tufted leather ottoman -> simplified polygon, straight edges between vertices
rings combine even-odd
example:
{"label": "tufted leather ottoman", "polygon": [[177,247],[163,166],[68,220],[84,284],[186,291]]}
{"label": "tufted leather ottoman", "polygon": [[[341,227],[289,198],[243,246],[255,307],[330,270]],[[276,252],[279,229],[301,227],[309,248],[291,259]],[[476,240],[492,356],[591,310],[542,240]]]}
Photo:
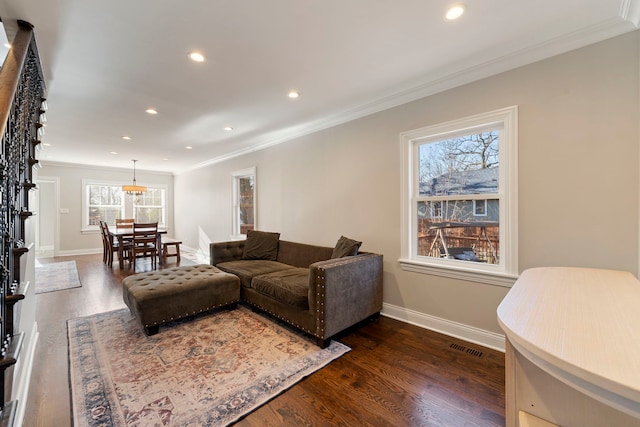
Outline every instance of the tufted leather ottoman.
{"label": "tufted leather ottoman", "polygon": [[240,281],[235,275],[223,272],[215,267],[207,264],[202,264],[170,268],[157,271],[142,273],[127,277],[123,281],[123,297],[124,301],[143,328],[147,335],[152,335],[158,332],[160,324],[215,308],[225,306],[235,307],[240,298]]}

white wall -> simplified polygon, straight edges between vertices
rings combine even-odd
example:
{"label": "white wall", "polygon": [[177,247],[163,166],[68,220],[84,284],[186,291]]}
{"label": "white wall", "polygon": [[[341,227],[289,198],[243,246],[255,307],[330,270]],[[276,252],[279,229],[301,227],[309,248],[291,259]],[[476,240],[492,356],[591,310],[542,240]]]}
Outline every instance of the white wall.
{"label": "white wall", "polygon": [[[46,160],[40,162],[42,166],[37,175],[59,180],[59,209],[67,213],[58,213],[59,219],[58,229],[59,241],[57,245],[57,256],[72,255],[103,251],[99,231],[88,233],[82,231],[82,202],[83,190],[82,183],[84,179],[90,179],[120,182],[124,184],[130,184],[133,174],[132,169],[123,169],[100,167],[87,167],[79,165],[47,162]],[[166,185],[168,189],[167,223],[169,236],[173,234],[173,175],[166,173],[149,172],[142,170],[136,170],[137,182],[141,185]],[[39,190],[43,191],[45,187]]]}
{"label": "white wall", "polygon": [[569,265],[638,271],[639,199],[639,94],[640,31],[552,58],[278,145],[175,177],[175,234],[188,246],[197,247],[203,235],[214,241],[228,240],[231,233],[231,172],[253,166],[257,167],[258,229],[282,232],[282,239],[333,246],[341,234],[364,241],[362,250],[384,254],[384,299],[386,310],[404,313],[407,319],[432,326],[439,322],[496,335],[502,334],[496,320],[496,308],[509,288],[402,271],[396,262],[400,256],[400,133],[406,131],[512,105],[519,105],[519,271],[536,266]]}
{"label": "white wall", "polygon": [[48,181],[39,177],[37,181],[36,197],[35,198],[37,206],[35,210],[38,214],[34,220],[36,224],[36,253],[40,256],[46,255],[53,256],[56,240],[56,232],[57,226],[56,222],[57,218],[57,210],[56,199],[58,195],[57,185],[55,181]]}

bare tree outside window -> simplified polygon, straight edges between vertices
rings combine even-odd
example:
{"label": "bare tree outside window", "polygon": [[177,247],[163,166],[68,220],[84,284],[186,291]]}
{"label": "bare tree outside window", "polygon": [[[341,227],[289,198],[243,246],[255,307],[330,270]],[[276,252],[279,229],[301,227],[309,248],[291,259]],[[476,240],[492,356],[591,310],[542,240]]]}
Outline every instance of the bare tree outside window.
{"label": "bare tree outside window", "polygon": [[100,221],[104,221],[113,226],[116,218],[120,218],[123,212],[124,208],[121,188],[117,186],[105,185],[88,185],[87,190],[89,203],[88,204],[89,215],[88,216],[88,225],[97,226]]}

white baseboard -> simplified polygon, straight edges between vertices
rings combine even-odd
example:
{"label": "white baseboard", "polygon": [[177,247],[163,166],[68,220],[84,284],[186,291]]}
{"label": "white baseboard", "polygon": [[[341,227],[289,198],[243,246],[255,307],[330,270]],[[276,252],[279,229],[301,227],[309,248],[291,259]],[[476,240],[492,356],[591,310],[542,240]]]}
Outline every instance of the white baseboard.
{"label": "white baseboard", "polygon": [[54,251],[52,250],[37,250],[36,253],[36,258],[47,258],[54,257]]}
{"label": "white baseboard", "polygon": [[95,254],[97,253],[102,254],[104,249],[100,248],[88,248],[90,249],[75,250],[59,251],[57,255],[55,256],[73,256],[84,255]]}
{"label": "white baseboard", "polygon": [[503,352],[505,351],[505,336],[470,326],[429,315],[390,304],[384,303],[383,306],[382,315],[447,335]]}
{"label": "white baseboard", "polygon": [[28,343],[28,348],[21,349],[21,356],[15,367],[14,374],[14,380],[12,400],[17,400],[17,405],[14,425],[19,426],[23,425],[24,416],[26,411],[26,407],[28,395],[31,376],[39,334],[37,323],[35,321],[29,339],[24,341]]}

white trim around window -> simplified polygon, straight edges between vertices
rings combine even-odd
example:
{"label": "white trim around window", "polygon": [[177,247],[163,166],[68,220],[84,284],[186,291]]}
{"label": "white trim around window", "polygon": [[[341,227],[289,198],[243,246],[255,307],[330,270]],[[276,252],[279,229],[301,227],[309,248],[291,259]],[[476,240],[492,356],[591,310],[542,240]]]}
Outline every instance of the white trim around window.
{"label": "white trim around window", "polygon": [[[517,226],[518,152],[518,110],[517,105],[436,125],[401,133],[400,138],[402,161],[401,196],[401,231],[401,257],[399,261],[401,268],[408,271],[502,286],[512,286],[518,274],[518,230]],[[501,129],[499,153],[499,173],[500,263],[492,265],[472,262],[423,256],[417,255],[417,196],[419,166],[418,145],[431,141],[438,141],[484,130],[495,126]]]}

